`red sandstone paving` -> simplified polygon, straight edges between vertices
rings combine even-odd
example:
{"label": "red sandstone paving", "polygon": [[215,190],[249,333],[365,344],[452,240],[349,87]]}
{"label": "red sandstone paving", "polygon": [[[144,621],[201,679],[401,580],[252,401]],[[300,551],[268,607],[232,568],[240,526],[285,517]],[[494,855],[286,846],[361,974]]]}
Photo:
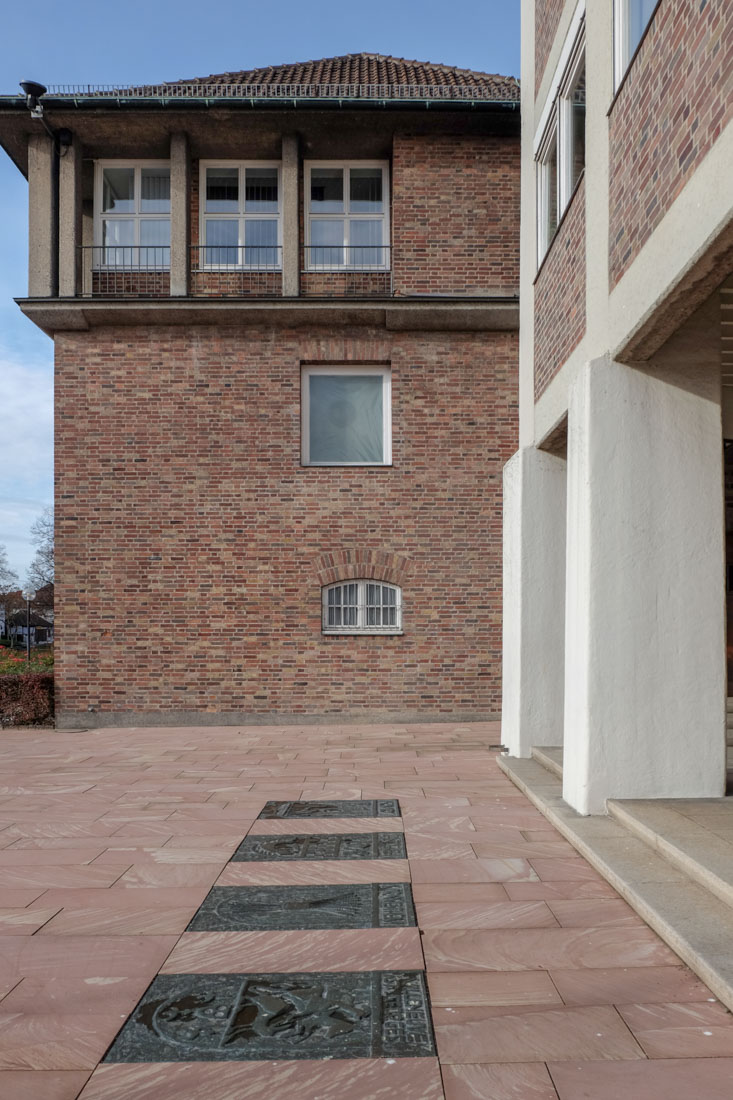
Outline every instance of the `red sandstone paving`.
{"label": "red sandstone paving", "polygon": [[[0,1096],[5,1100],[161,1100],[199,1092],[209,1100],[287,1094],[296,1084],[303,1099],[396,1097],[400,1100],[571,1100],[727,1098],[733,1095],[733,1017],[507,780],[480,744],[499,741],[495,724],[442,724],[413,726],[223,727],[121,731],[4,733],[0,741],[0,768],[6,783],[0,801]],[[260,969],[427,968],[443,1075],[443,1086],[435,1059],[170,1065],[94,1065],[156,972],[238,968],[243,954]],[[411,880],[423,937],[414,929],[238,933],[184,933],[188,920],[213,884]],[[234,864],[228,858],[246,834],[352,829],[404,829],[409,860]],[[400,797],[403,821],[256,821],[267,799]]]}

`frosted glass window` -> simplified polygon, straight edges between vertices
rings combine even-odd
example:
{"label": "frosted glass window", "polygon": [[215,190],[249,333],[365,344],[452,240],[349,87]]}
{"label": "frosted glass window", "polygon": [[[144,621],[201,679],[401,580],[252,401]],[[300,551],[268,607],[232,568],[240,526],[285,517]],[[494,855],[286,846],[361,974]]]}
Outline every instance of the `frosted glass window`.
{"label": "frosted glass window", "polygon": [[239,226],[237,220],[215,220],[207,219],[205,226],[206,237],[205,260],[206,264],[233,266],[237,265],[239,256],[238,239]]}
{"label": "frosted glass window", "polygon": [[239,171],[237,167],[225,168],[208,168],[206,172],[206,211],[220,213],[237,213],[239,209]]}
{"label": "frosted glass window", "polygon": [[344,193],[343,182],[343,168],[314,168],[311,173],[311,209],[320,213],[339,213],[344,211],[343,197]]}
{"label": "frosted glass window", "polygon": [[315,266],[333,267],[344,264],[344,220],[318,219],[312,222],[311,229],[311,263]]}
{"label": "frosted glass window", "polygon": [[355,213],[376,213],[382,211],[382,171],[378,168],[350,168],[350,210]]}
{"label": "frosted glass window", "polygon": [[237,267],[258,270],[281,270],[279,165],[230,163],[230,164],[202,166],[202,185],[205,178],[206,200],[201,222],[201,238],[205,246],[202,250],[204,262],[207,266]]}
{"label": "frosted glass window", "polygon": [[313,270],[331,270],[347,267],[357,270],[388,269],[390,256],[387,194],[388,166],[356,162],[339,166],[306,164],[307,223],[306,228],[306,268]]}
{"label": "frosted glass window", "polygon": [[311,373],[307,376],[308,394],[308,462],[314,464],[384,464],[385,458],[384,374],[380,373],[360,374],[355,372],[342,374],[324,373]]}
{"label": "frosted glass window", "polygon": [[278,233],[278,222],[273,220],[246,220],[245,225],[245,264],[259,267],[274,268],[278,261],[277,245]]}
{"label": "frosted glass window", "polygon": [[278,173],[276,168],[246,168],[245,205],[245,212],[266,213],[276,213],[278,209]]}
{"label": "frosted glass window", "polygon": [[170,164],[150,161],[134,164],[98,161],[95,168],[93,265],[95,269],[112,267],[124,270],[152,269],[167,270],[170,264]]}
{"label": "frosted glass window", "polygon": [[141,168],[141,213],[170,213],[170,169],[158,168]]}
{"label": "frosted glass window", "polygon": [[103,175],[103,187],[102,210],[106,212],[125,213],[135,213],[134,186],[134,168],[130,167],[122,168],[105,168]]}

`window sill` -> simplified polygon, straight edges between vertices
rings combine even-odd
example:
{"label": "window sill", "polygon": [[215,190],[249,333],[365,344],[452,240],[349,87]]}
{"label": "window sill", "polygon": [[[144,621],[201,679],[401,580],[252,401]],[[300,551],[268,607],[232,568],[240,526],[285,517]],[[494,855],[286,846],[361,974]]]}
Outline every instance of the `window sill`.
{"label": "window sill", "polygon": [[392,461],[383,463],[373,462],[347,462],[343,461],[333,462],[313,462],[301,461],[301,469],[318,468],[361,468],[390,469],[393,465]]}
{"label": "window sill", "polygon": [[322,628],[322,636],[400,636],[404,634],[403,629],[370,627],[368,628]]}

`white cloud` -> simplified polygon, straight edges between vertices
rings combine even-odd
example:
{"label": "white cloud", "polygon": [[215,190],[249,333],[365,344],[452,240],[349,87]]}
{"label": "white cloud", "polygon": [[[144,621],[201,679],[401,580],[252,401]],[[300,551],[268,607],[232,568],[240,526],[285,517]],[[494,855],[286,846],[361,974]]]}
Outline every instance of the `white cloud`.
{"label": "white cloud", "polygon": [[36,354],[26,356],[0,344],[0,436],[3,458],[0,468],[0,544],[6,545],[11,566],[23,578],[34,551],[29,538],[29,526],[53,497],[53,379],[52,350],[49,344],[48,356]]}

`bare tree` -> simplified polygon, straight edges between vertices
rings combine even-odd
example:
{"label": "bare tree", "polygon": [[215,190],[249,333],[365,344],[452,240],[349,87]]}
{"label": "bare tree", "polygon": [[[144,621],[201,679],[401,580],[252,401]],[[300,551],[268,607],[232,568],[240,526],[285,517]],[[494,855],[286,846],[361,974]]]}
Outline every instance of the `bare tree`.
{"label": "bare tree", "polygon": [[12,612],[17,609],[19,601],[19,582],[17,574],[11,569],[8,561],[6,547],[0,544],[0,612],[0,618],[4,632],[7,632],[9,617]]}
{"label": "bare tree", "polygon": [[32,541],[36,547],[36,553],[28,572],[28,582],[31,587],[39,589],[54,582],[54,512],[52,507],[47,507],[32,525],[31,530]]}

